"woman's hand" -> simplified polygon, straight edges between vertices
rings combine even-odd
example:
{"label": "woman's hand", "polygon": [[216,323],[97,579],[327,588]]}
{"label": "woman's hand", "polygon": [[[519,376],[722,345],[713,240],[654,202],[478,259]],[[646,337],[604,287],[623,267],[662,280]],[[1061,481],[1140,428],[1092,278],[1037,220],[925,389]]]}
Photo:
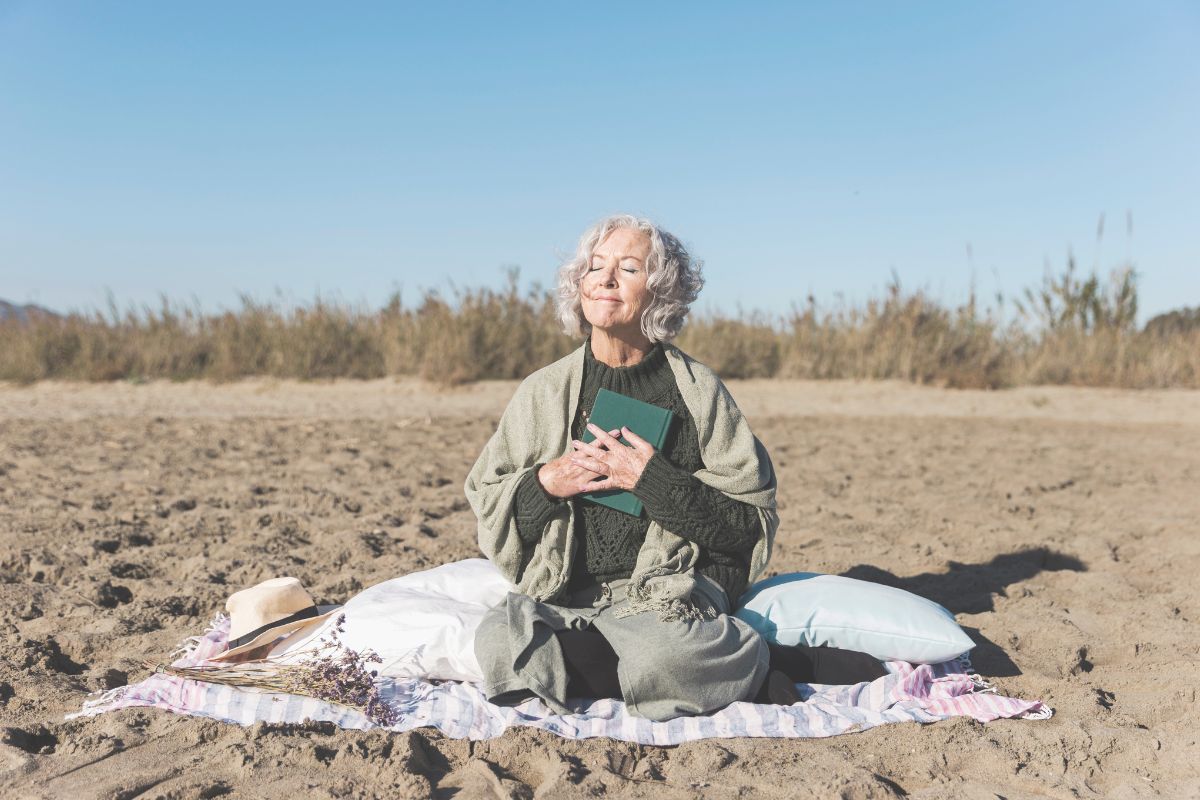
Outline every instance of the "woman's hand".
{"label": "woman's hand", "polygon": [[600,474],[577,464],[573,461],[574,453],[561,456],[545,463],[540,469],[537,477],[543,488],[549,494],[562,500],[580,493],[593,490],[591,483],[602,477]]}
{"label": "woman's hand", "polygon": [[[638,482],[646,465],[657,450],[649,443],[626,427],[610,434],[589,423],[587,427],[597,437],[592,443],[585,443],[579,440],[573,440],[575,455],[571,456],[572,463],[606,477],[587,486],[587,491],[614,489],[632,490]],[[619,433],[631,446],[625,446],[614,436]]]}

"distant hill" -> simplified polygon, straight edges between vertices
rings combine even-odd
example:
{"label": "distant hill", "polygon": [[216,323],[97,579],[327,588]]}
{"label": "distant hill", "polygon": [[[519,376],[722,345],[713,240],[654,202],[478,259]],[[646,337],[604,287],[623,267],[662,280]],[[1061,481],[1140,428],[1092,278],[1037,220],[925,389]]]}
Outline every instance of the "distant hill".
{"label": "distant hill", "polygon": [[48,309],[33,304],[17,305],[4,300],[0,298],[0,322],[15,319],[19,322],[26,322],[32,317],[45,316],[58,318],[60,315]]}
{"label": "distant hill", "polygon": [[1200,329],[1200,306],[1193,308],[1180,308],[1157,316],[1149,320],[1146,324],[1144,330],[1149,333],[1162,337],[1177,335]]}

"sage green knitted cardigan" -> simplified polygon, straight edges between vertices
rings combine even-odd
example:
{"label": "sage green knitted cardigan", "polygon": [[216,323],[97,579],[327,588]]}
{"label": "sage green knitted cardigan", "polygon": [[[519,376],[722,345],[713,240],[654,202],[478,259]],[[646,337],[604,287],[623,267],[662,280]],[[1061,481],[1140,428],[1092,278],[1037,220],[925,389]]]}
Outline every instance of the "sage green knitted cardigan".
{"label": "sage green knitted cardigan", "polygon": [[[528,561],[522,557],[524,545],[517,530],[514,497],[520,478],[534,466],[571,452],[569,424],[575,415],[582,381],[585,344],[561,359],[531,374],[519,385],[502,416],[498,426],[469,473],[463,491],[478,520],[479,548],[520,592],[540,601],[555,602],[568,582],[575,548],[573,506],[569,515],[551,520]],[[693,475],[734,499],[758,508],[762,532],[752,551],[748,583],[753,583],[764,570],[770,558],[778,522],[775,498],[776,478],[769,455],[748,424],[725,386],[712,370],[666,342],[663,347],[684,401],[695,422],[704,467]],[[656,608],[666,618],[713,616],[690,603],[699,546],[651,521],[629,582],[627,615]]]}

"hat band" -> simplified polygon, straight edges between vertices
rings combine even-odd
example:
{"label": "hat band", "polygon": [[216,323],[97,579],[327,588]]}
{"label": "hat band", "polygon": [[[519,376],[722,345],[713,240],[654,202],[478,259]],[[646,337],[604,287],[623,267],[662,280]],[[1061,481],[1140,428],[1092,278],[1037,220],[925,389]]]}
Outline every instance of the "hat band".
{"label": "hat band", "polygon": [[277,627],[288,624],[319,616],[318,608],[313,605],[279,620],[269,623],[233,640],[228,643],[227,649],[233,649],[251,642],[259,636]]}

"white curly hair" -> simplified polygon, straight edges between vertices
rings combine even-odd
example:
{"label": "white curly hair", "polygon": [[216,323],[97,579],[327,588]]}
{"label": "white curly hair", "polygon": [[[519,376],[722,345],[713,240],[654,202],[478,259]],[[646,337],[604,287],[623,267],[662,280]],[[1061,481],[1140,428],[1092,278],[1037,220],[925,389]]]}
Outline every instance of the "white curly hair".
{"label": "white curly hair", "polygon": [[647,286],[653,298],[641,317],[641,332],[652,342],[669,341],[679,334],[690,308],[705,283],[701,273],[702,262],[693,259],[679,239],[646,219],[624,214],[604,217],[581,235],[575,255],[558,269],[557,290],[557,315],[567,335],[578,337],[590,334],[592,327],[583,314],[581,301],[580,284],[591,263],[594,250],[614,230],[620,228],[636,229],[648,236],[651,246],[647,264]]}

